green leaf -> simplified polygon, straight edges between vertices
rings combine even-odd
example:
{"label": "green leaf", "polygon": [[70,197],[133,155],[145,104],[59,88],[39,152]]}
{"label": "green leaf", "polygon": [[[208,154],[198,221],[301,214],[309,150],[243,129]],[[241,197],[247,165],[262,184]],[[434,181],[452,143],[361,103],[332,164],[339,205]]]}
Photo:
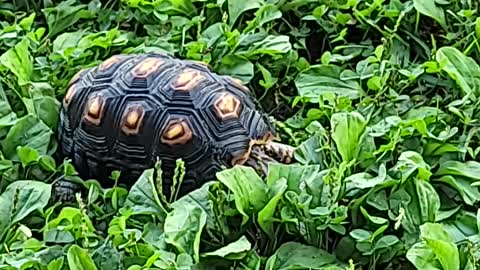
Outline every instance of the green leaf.
{"label": "green leaf", "polygon": [[472,178],[464,177],[459,177],[461,176],[454,177],[450,175],[445,175],[438,179],[434,179],[434,181],[444,183],[449,185],[457,191],[467,205],[471,205],[472,206],[480,200],[480,192],[478,187],[471,185],[474,183]]}
{"label": "green leaf", "polygon": [[237,260],[241,259],[245,256],[247,251],[251,250],[252,246],[251,244],[245,236],[242,236],[236,241],[227,245],[226,246],[211,252],[204,253],[202,256],[205,257],[209,256],[212,257],[216,256],[228,259],[233,259]]}
{"label": "green leaf", "polygon": [[229,55],[221,59],[220,65],[219,63],[218,71],[220,74],[227,75],[234,77],[241,80],[245,84],[250,82],[254,75],[254,65],[247,59],[241,56],[235,55]]}
{"label": "green leaf", "polygon": [[475,29],[476,37],[479,41],[480,39],[480,17],[477,17],[475,24]]}
{"label": "green leaf", "polygon": [[264,87],[266,89],[264,90],[269,90],[271,88],[278,82],[278,78],[274,78],[270,72],[270,71],[260,64],[257,64],[258,69],[260,70],[263,76],[263,80],[261,80],[259,81],[260,85]]}
{"label": "green leaf", "polygon": [[271,200],[267,204],[258,214],[258,222],[260,226],[272,239],[275,238],[274,233],[274,216],[277,210],[277,206],[287,188],[287,180],[284,178],[280,178],[279,180],[274,182],[269,188],[271,189],[269,191]]}
{"label": "green leaf", "polygon": [[366,121],[361,114],[355,112],[350,113],[337,113],[331,116],[331,121],[332,137],[336,144],[337,149],[340,154],[344,162],[349,162],[357,158],[361,144],[360,143],[361,139],[366,127]]}
{"label": "green leaf", "polygon": [[438,194],[434,188],[429,182],[421,180],[415,180],[415,185],[419,203],[419,208],[421,216],[421,221],[428,221],[433,222],[436,220],[436,216],[440,208],[440,199]]}
{"label": "green leaf", "polygon": [[96,266],[100,269],[117,269],[121,268],[121,261],[122,257],[120,253],[113,245],[111,241],[104,241],[106,242],[102,245],[91,254],[93,260]]}
{"label": "green leaf", "polygon": [[315,65],[299,73],[299,74],[295,79],[295,84],[299,94],[301,97],[312,98],[311,102],[317,103],[320,96],[329,95],[336,95],[356,99],[363,96],[363,91],[360,85],[355,81],[351,79],[341,79],[341,73],[342,71],[340,67],[332,65]]}
{"label": "green leaf", "polygon": [[363,241],[367,241],[372,235],[372,233],[368,231],[361,229],[354,229],[354,230],[350,232],[350,236],[360,242]]}
{"label": "green leaf", "polygon": [[[46,236],[46,241],[50,242],[59,243],[69,243],[81,238],[84,232],[94,232],[95,230],[92,221],[87,217],[89,216],[84,216],[81,209],[66,206],[61,209],[60,213],[56,217],[49,221],[47,225]],[[78,229],[82,226],[82,230]]]}
{"label": "green leaf", "polygon": [[86,8],[88,6],[84,4],[77,5],[73,5],[77,2],[74,0],[61,1],[58,5],[50,7],[44,9],[43,12],[45,16],[48,26],[48,37],[52,37],[62,32],[82,19],[94,18],[94,14]]}
{"label": "green leaf", "polygon": [[57,54],[61,55],[64,59],[69,59],[73,54],[77,52],[80,48],[78,48],[78,44],[84,35],[84,31],[78,31],[74,32],[71,32],[63,33],[57,36],[53,42],[53,54],[49,57],[54,58],[53,55]]}
{"label": "green leaf", "polygon": [[322,165],[326,159],[326,155],[324,151],[321,151],[326,141],[330,136],[326,134],[326,130],[322,128],[322,129],[316,132],[298,146],[295,151],[295,159],[302,164],[306,165],[309,164],[315,164]]}
{"label": "green leaf", "polygon": [[480,66],[470,57],[465,56],[464,54],[457,49],[453,47],[442,47],[437,51],[436,55],[436,59],[441,66],[443,71],[447,72],[450,77],[455,80],[458,85],[463,91],[464,94],[472,94],[476,96],[480,95]]}
{"label": "green leaf", "polygon": [[350,176],[345,179],[347,192],[348,191],[355,189],[367,189],[372,188],[382,183],[386,180],[387,180],[387,171],[384,163],[379,166],[378,176],[375,177],[368,173],[364,172],[358,173]]}
{"label": "green leaf", "polygon": [[247,48],[237,51],[235,55],[240,55],[244,56],[249,59],[257,55],[268,55],[268,54],[272,55],[279,54],[288,53],[292,48],[289,37],[284,35],[280,36],[270,35],[260,41],[256,42]]}
{"label": "green leaf", "polygon": [[384,218],[370,215],[371,214],[368,214],[367,210],[365,210],[361,205],[360,209],[365,218],[371,222],[377,225],[383,225],[388,223],[388,220]]}
{"label": "green leaf", "polygon": [[31,82],[31,78],[33,69],[33,58],[29,51],[29,44],[27,39],[22,39],[15,47],[10,49],[0,56],[0,63],[6,67],[16,75],[18,79],[18,84],[21,86],[25,85]]}
{"label": "green leaf", "polygon": [[419,269],[435,269],[456,270],[460,269],[460,263],[459,252],[451,236],[446,232],[441,224],[427,223],[420,226],[421,236],[422,242],[417,243],[407,251],[407,259],[415,265]]}
{"label": "green leaf", "polygon": [[53,133],[49,127],[33,115],[29,114],[19,119],[9,131],[6,138],[2,142],[3,152],[8,159],[15,160],[19,160],[17,153],[17,146],[27,146],[37,151],[40,155],[44,155],[48,154],[50,140]]}
{"label": "green leaf", "polygon": [[29,31],[31,30],[31,27],[34,22],[34,20],[36,15],[37,14],[33,13],[29,15],[29,16],[22,19],[19,24],[22,28],[23,29]]}
{"label": "green leaf", "polygon": [[3,132],[6,132],[8,128],[12,126],[16,123],[17,119],[17,115],[16,114],[12,109],[8,100],[5,94],[3,87],[0,84],[0,136],[3,136]]}
{"label": "green leaf", "polygon": [[206,223],[207,216],[204,210],[195,204],[189,203],[178,203],[172,211],[166,216],[164,227],[164,232],[165,242],[174,246],[175,246],[180,253],[186,253],[193,257],[197,263],[200,257],[199,253],[200,239],[204,227]]}
{"label": "green leaf", "polygon": [[60,257],[60,258],[55,259],[51,261],[48,265],[47,270],[61,270],[64,264],[64,257]]}
{"label": "green leaf", "polygon": [[35,110],[37,117],[45,123],[49,128],[53,130],[56,126],[59,116],[60,102],[56,98],[48,96],[45,96],[33,99]]}
{"label": "green leaf", "polygon": [[47,171],[51,172],[55,172],[57,168],[55,160],[50,156],[46,155],[48,156],[41,156],[39,160],[39,163],[41,167]]}
{"label": "green leaf", "polygon": [[236,167],[218,172],[217,175],[218,180],[230,189],[234,195],[236,208],[243,215],[242,224],[243,226],[248,220],[250,214],[257,213],[262,209],[263,209],[268,202],[268,188],[252,167],[240,166],[236,166]]}
{"label": "green leaf", "polygon": [[48,203],[51,193],[51,185],[40,182],[25,180],[19,180],[7,186],[6,190],[0,195],[0,239],[3,237],[7,229],[18,222],[22,220],[34,211],[44,208]]}
{"label": "green leaf", "polygon": [[401,241],[396,236],[392,235],[385,235],[387,236],[382,236],[375,244],[375,248],[376,250],[380,249],[384,249],[392,246],[396,244]]}
{"label": "green leaf", "polygon": [[288,242],[281,245],[277,251],[267,260],[265,270],[292,270],[296,269],[337,270],[344,270],[345,266],[337,262],[334,256],[323,250],[313,247],[294,242]]}
{"label": "green leaf", "polygon": [[435,0],[414,0],[414,6],[416,10],[422,14],[432,18],[439,22],[442,26],[446,26],[446,23],[444,11],[441,7],[437,6]]}
{"label": "green leaf", "polygon": [[434,174],[437,176],[450,175],[457,176],[461,176],[469,178],[476,180],[480,180],[480,163],[475,161],[470,161],[462,162],[450,160],[440,164],[440,169]]}
{"label": "green leaf", "polygon": [[401,174],[401,178],[402,182],[407,181],[410,177],[414,176],[420,179],[429,180],[432,174],[430,170],[430,166],[425,162],[423,158],[418,152],[410,151],[405,151],[400,154],[398,161],[391,170]]}
{"label": "green leaf", "polygon": [[134,215],[148,215],[152,214],[161,217],[165,217],[167,213],[161,201],[160,202],[159,194],[156,188],[154,176],[154,168],[145,170],[139,178],[131,188],[129,193],[126,199],[124,207],[130,207],[133,211]]}
{"label": "green leaf", "polygon": [[282,17],[282,13],[278,8],[276,5],[270,4],[266,4],[262,6],[255,12],[255,18],[251,21],[247,22],[247,26],[244,30],[244,32],[248,32],[254,29],[262,27],[265,24],[269,22],[273,21]]}
{"label": "green leaf", "polygon": [[83,249],[77,245],[73,245],[68,249],[67,256],[68,264],[70,269],[73,270],[96,270],[97,268],[94,262],[90,256],[87,250]]}
{"label": "green leaf", "polygon": [[234,0],[228,0],[228,6],[229,20],[230,26],[233,26],[237,21],[240,16],[245,12],[249,10],[260,8],[262,6],[260,0],[246,0],[242,1]]}
{"label": "green leaf", "polygon": [[[269,165],[269,169],[267,177],[267,185],[273,190],[279,191],[277,189],[283,186],[276,183],[279,181],[282,182],[285,180],[287,181],[287,191],[293,191],[298,194],[300,194],[310,188],[313,188],[313,186],[318,186],[323,184],[323,181],[319,180],[324,176],[326,172],[321,170],[320,165],[311,165],[305,166],[297,164],[290,164],[288,165],[282,164],[273,163]],[[319,196],[322,194],[316,194]]]}
{"label": "green leaf", "polygon": [[29,147],[19,147],[17,150],[17,154],[23,166],[24,167],[25,167],[38,161],[39,157],[39,155],[37,151],[36,150]]}

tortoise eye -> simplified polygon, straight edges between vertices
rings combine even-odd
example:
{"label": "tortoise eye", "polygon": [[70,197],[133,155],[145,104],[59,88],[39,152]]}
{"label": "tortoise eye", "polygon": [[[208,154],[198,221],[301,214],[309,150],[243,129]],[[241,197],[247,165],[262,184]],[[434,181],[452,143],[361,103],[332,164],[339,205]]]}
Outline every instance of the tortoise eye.
{"label": "tortoise eye", "polygon": [[199,71],[191,69],[187,69],[177,76],[177,77],[174,83],[175,90],[188,91],[194,88],[199,82],[205,78]]}
{"label": "tortoise eye", "polygon": [[85,119],[91,123],[95,125],[99,125],[101,121],[101,119],[103,115],[104,106],[105,102],[102,96],[100,95],[95,95],[95,96],[89,99],[87,103],[87,110],[85,115]]}
{"label": "tortoise eye", "polygon": [[214,107],[217,114],[221,119],[233,118],[237,118],[239,116],[240,102],[236,97],[228,93],[226,93],[222,95],[215,101]]}
{"label": "tortoise eye", "polygon": [[143,121],[144,114],[144,110],[142,106],[138,105],[133,105],[126,110],[123,117],[123,121],[122,130],[125,134],[129,135],[133,135],[138,134]]}
{"label": "tortoise eye", "polygon": [[191,140],[192,136],[192,132],[185,120],[180,120],[176,119],[178,120],[171,120],[167,126],[161,138],[161,142],[170,145],[180,144],[184,144]]}
{"label": "tortoise eye", "polygon": [[137,77],[141,78],[145,78],[149,76],[149,75],[157,70],[163,63],[162,59],[156,58],[147,58],[142,61],[136,65],[136,66],[133,70],[133,74]]}

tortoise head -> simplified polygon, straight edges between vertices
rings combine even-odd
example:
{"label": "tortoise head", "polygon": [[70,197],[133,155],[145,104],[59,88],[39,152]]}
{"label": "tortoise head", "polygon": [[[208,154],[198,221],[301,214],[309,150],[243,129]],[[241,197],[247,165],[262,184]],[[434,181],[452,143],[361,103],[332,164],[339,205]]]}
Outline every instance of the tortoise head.
{"label": "tortoise head", "polygon": [[276,142],[271,140],[263,144],[258,144],[253,146],[247,160],[246,160],[245,164],[252,167],[259,172],[262,176],[266,176],[268,172],[268,163],[279,163],[288,164],[292,162],[295,148],[289,145],[284,144]]}

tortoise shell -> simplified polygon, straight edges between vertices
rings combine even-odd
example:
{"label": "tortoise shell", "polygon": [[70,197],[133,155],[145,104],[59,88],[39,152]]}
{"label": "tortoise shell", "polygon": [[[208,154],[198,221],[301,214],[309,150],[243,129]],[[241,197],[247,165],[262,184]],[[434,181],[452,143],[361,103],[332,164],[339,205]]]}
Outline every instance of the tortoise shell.
{"label": "tortoise shell", "polygon": [[199,62],[178,59],[168,55],[152,53],[136,55],[115,55],[97,66],[79,71],[70,81],[61,107],[58,135],[59,151],[63,156],[71,159],[81,177],[104,181],[109,178],[113,170],[121,171],[121,183],[133,184],[145,169],[152,168],[157,160],[161,161],[164,190],[169,190],[177,159],[181,158],[185,163],[185,176],[182,188],[187,191],[197,188],[206,181],[213,180],[216,172],[223,168],[245,163],[254,144],[267,144],[273,137],[275,132],[266,115],[259,111],[256,101],[248,88],[237,79],[215,73],[206,65]]}

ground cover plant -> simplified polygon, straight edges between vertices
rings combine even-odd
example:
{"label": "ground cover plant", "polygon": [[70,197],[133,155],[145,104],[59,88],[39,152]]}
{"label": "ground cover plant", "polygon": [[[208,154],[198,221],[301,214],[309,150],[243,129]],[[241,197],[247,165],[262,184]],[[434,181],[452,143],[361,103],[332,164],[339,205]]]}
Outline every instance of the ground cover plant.
{"label": "ground cover plant", "polygon": [[[479,101],[480,93],[480,3],[470,0],[241,0],[207,0],[13,1],[0,0],[0,230],[0,269],[271,269],[477,269],[480,265],[479,229],[480,225]],[[118,187],[112,174],[113,188],[102,188],[96,179],[79,179],[70,162],[54,160],[59,108],[70,78],[82,68],[96,65],[113,54],[149,52],[169,52],[179,57],[207,62],[217,72],[239,78],[254,91],[264,111],[273,116],[283,142],[297,147],[294,165],[272,165],[265,180],[249,167],[227,168],[205,185],[184,197],[165,198],[158,189],[161,175],[155,168],[146,171],[130,189]],[[61,204],[52,199],[51,185],[62,178],[76,180],[88,187],[88,192],[71,204]],[[180,182],[183,168],[180,159],[177,167]]]}

